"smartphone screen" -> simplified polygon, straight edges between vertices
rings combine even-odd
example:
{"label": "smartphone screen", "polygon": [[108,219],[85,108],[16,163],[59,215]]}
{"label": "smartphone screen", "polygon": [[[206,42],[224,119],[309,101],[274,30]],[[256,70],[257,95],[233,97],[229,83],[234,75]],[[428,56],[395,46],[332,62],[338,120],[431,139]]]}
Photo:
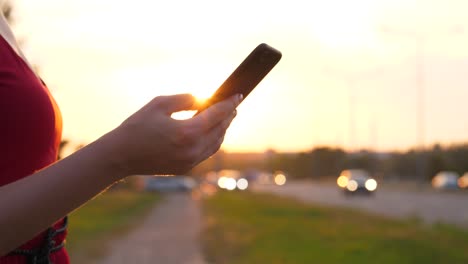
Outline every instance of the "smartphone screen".
{"label": "smartphone screen", "polygon": [[203,105],[198,111],[197,114],[212,105],[228,98],[236,94],[242,94],[245,99],[248,95],[260,82],[273,68],[278,63],[282,56],[281,52],[264,43],[262,43],[255,48],[235,70],[224,82],[218,89]]}

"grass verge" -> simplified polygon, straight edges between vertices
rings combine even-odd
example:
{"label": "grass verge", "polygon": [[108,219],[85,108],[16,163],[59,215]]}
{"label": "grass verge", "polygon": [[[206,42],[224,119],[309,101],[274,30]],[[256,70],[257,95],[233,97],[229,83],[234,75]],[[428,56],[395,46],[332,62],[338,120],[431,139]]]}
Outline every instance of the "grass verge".
{"label": "grass verge", "polygon": [[153,193],[142,193],[123,190],[105,192],[74,212],[69,217],[69,224],[67,240],[67,248],[71,257],[72,263],[88,263],[93,260],[103,256],[106,252],[108,242],[123,234],[139,223],[143,217],[152,207],[159,197]]}
{"label": "grass verge", "polygon": [[265,194],[226,192],[220,192],[204,201],[205,227],[203,237],[204,254],[209,263],[383,263],[468,263],[468,231],[445,225],[425,226],[416,221],[398,221],[350,209],[330,208],[301,203],[292,199]]}

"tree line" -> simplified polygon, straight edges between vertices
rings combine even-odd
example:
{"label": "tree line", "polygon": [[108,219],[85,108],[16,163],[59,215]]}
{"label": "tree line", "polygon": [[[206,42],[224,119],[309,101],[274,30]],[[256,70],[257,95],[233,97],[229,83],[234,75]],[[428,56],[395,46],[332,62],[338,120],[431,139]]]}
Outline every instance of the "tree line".
{"label": "tree line", "polygon": [[436,174],[441,171],[448,170],[455,171],[461,174],[468,172],[468,144],[455,145],[444,147],[438,144],[429,149],[421,150],[411,150],[403,152],[396,152],[382,153],[367,151],[363,151],[350,153],[338,148],[323,147],[314,149],[308,152],[291,155],[279,154],[275,155],[269,162],[269,170],[275,170],[282,169],[288,171],[293,176],[300,178],[312,178],[335,177],[344,169],[364,169],[370,172],[375,177],[385,179],[413,180],[424,181],[429,180]]}
{"label": "tree line", "polygon": [[262,154],[258,154],[260,158],[253,158],[252,154],[246,154],[251,158],[242,158],[242,154],[233,154],[220,152],[198,166],[193,170],[191,174],[201,175],[211,170],[232,169],[245,171],[251,169],[273,172],[278,171],[285,171],[290,177],[308,179],[317,179],[336,178],[343,169],[364,169],[370,172],[376,178],[388,180],[399,180],[428,181],[438,172],[446,170],[457,171],[460,175],[468,171],[468,144],[463,144],[444,146],[438,144],[424,150],[411,150],[399,152],[376,152],[370,151],[348,152],[340,148],[324,147],[315,148],[309,151],[296,153],[286,153],[276,152],[271,150]]}

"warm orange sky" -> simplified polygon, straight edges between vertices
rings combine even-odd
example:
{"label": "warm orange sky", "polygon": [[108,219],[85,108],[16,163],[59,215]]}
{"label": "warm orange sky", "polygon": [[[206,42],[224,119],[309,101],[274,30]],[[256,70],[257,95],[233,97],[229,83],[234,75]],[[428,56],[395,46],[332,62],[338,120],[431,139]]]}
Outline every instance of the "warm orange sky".
{"label": "warm orange sky", "polygon": [[[336,145],[348,148],[404,149],[417,144],[417,108],[416,67],[420,61],[424,65],[425,117],[425,144],[468,141],[468,108],[465,103],[468,98],[468,23],[466,19],[467,1],[429,0],[416,1],[400,0],[256,1],[252,0],[224,1],[181,1],[40,0],[17,0],[15,30],[24,43],[25,52],[38,67],[57,100],[64,116],[64,136],[77,142],[90,142],[116,126],[129,115],[156,95],[189,92],[205,96],[214,90],[258,43],[265,42],[282,51],[284,58],[239,108],[238,115],[225,140],[224,148],[229,151],[260,151],[269,148],[285,151],[307,150],[316,145]],[[425,39],[422,60],[418,59],[417,37]],[[391,29],[393,33],[383,33],[383,27]]]}

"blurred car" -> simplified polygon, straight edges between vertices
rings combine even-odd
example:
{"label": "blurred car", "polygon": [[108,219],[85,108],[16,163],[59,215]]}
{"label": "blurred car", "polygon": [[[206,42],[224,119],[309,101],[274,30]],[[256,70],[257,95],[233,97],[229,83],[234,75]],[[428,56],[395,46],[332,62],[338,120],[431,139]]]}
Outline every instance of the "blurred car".
{"label": "blurred car", "polygon": [[196,187],[197,184],[195,180],[190,177],[186,176],[158,176],[154,177],[150,177],[146,179],[145,188],[148,191],[166,192],[189,191]]}
{"label": "blurred car", "polygon": [[464,189],[468,189],[468,172],[465,172],[458,180],[458,184],[459,188]]}
{"label": "blurred car", "polygon": [[370,194],[374,192],[377,188],[377,181],[371,177],[367,171],[360,169],[352,169],[348,170],[343,170],[337,180],[337,183],[340,188],[342,188],[345,194],[355,194],[359,193],[366,194]]}
{"label": "blurred car", "polygon": [[431,183],[432,183],[433,188],[441,190],[449,190],[458,189],[458,181],[459,175],[457,172],[451,171],[441,171],[434,176]]}

